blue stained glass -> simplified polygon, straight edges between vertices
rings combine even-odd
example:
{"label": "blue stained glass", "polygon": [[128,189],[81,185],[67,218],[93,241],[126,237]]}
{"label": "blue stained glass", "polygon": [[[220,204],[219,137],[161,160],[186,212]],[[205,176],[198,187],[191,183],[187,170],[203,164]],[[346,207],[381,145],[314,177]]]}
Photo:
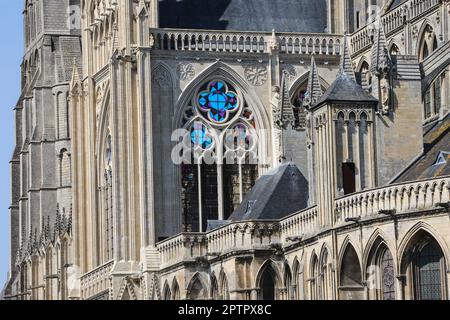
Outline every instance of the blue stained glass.
{"label": "blue stained glass", "polygon": [[191,141],[194,146],[199,146],[204,149],[208,149],[212,145],[212,141],[211,137],[208,136],[206,127],[200,123],[198,124],[196,123],[191,130]]}
{"label": "blue stained glass", "polygon": [[210,119],[211,120],[217,123],[221,123],[225,122],[228,118],[229,113],[237,110],[238,106],[238,100],[237,95],[233,92],[227,90],[227,86],[223,82],[219,81],[214,81],[209,84],[208,91],[204,91],[199,94],[198,100],[199,106],[201,110],[207,112]]}

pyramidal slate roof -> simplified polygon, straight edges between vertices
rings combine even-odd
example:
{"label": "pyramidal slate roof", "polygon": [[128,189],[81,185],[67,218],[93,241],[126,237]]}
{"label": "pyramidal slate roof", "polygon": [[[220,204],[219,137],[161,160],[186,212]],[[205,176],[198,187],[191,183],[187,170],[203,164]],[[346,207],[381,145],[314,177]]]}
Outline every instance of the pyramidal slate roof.
{"label": "pyramidal slate roof", "polygon": [[291,163],[287,162],[272,170],[261,177],[250,192],[245,198],[241,205],[232,215],[229,220],[234,221],[257,220],[264,220],[281,219],[289,215],[307,208],[307,195],[305,195],[305,188],[306,180],[301,173],[297,166]]}
{"label": "pyramidal slate roof", "polygon": [[357,83],[345,73],[340,73],[338,77],[332,84],[317,103],[316,106],[320,105],[327,102],[362,102],[375,103],[379,101],[365,90]]}
{"label": "pyramidal slate roof", "polygon": [[378,100],[360,86],[356,81],[356,79],[349,50],[347,35],[344,38],[344,46],[339,73],[337,78],[323,95],[320,100],[316,103],[314,107],[317,107],[327,102],[363,102],[374,103],[378,101]]}

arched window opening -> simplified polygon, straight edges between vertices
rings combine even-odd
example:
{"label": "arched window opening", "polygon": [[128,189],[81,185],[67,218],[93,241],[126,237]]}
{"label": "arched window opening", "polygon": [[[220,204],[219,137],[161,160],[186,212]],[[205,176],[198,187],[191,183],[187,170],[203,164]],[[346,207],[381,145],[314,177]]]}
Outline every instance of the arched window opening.
{"label": "arched window opening", "polygon": [[398,46],[394,43],[395,44],[392,44],[390,49],[389,52],[391,56],[396,56],[400,54],[400,51]]}
{"label": "arched window opening", "polygon": [[357,156],[359,156],[359,182],[360,184],[359,189],[362,190],[370,188],[370,174],[369,176],[370,168],[369,169],[370,163],[369,161],[370,157],[370,147],[368,138],[369,132],[369,127],[368,118],[366,113],[362,113],[360,116],[358,135],[359,147],[358,145],[359,153]]}
{"label": "arched window opening", "polygon": [[163,300],[166,300],[167,301],[172,299],[172,295],[169,285],[166,283],[165,282],[163,293]]}
{"label": "arched window opening", "polygon": [[420,230],[413,238],[405,251],[402,260],[402,273],[406,274],[406,278],[403,283],[405,290],[405,298],[417,300],[443,300],[447,299],[446,284],[446,264],[443,252],[437,241],[428,233]]}
{"label": "arched window opening", "polygon": [[197,90],[191,102],[192,106],[186,109],[183,122],[188,134],[183,139],[183,145],[188,146],[189,152],[182,155],[183,161],[181,167],[184,231],[206,231],[209,220],[224,220],[228,219],[254,185],[258,176],[257,153],[257,146],[256,123],[253,113],[236,87],[221,79],[207,82]]}
{"label": "arched window opening", "polygon": [[351,244],[348,244],[346,248],[341,262],[340,273],[340,283],[339,292],[341,300],[363,300],[363,293],[364,289],[362,283],[361,265],[357,254],[354,248]]}
{"label": "arched window opening", "polygon": [[422,54],[423,59],[426,59],[429,55],[430,51],[429,50],[427,42],[426,44],[425,42],[423,47]]}
{"label": "arched window opening", "polygon": [[360,70],[356,73],[356,77],[357,83],[363,87],[363,88],[369,92],[371,92],[372,82],[372,76],[370,72],[370,68],[368,63],[365,60],[361,65]]}
{"label": "arched window opening", "polygon": [[442,107],[442,87],[444,80],[444,74],[436,78],[426,91],[424,97],[424,121],[431,120],[440,115]]}
{"label": "arched window opening", "polygon": [[206,299],[206,291],[199,278],[197,277],[196,277],[191,284],[189,292],[189,298],[192,300],[201,300]]}
{"label": "arched window opening", "polygon": [[311,262],[310,279],[310,299],[313,300],[318,300],[319,298],[319,278],[318,280],[319,272],[319,268],[318,259],[316,254],[313,254]]}
{"label": "arched window opening", "polygon": [[304,298],[304,281],[303,272],[301,269],[300,263],[298,262],[297,258],[295,258],[292,269],[293,270],[292,289],[293,296],[292,297],[293,300],[303,300]]}
{"label": "arched window opening", "polygon": [[295,295],[294,291],[294,287],[292,284],[292,276],[290,268],[287,262],[286,262],[284,266],[284,287],[283,300],[293,300]]}
{"label": "arched window opening", "polygon": [[69,137],[70,136],[69,119],[69,105],[67,97],[67,93],[66,93],[61,92],[57,94],[57,135],[58,139],[65,139]]}
{"label": "arched window opening", "polygon": [[211,287],[210,285],[211,291],[210,298],[212,298],[214,300],[218,300],[219,298],[220,293],[219,292],[219,287],[216,276],[215,275],[211,275]]}
{"label": "arched window opening", "polygon": [[67,187],[71,185],[71,164],[70,155],[67,150],[68,149],[62,149],[59,154],[59,173],[60,187]]}
{"label": "arched window opening", "polygon": [[[291,102],[293,106],[294,115],[295,119],[295,128],[304,129],[306,126],[307,112],[308,105],[309,100],[307,96],[308,84],[308,80],[300,84],[291,98]],[[326,88],[321,84],[321,91],[324,92],[326,91]]]}
{"label": "arched window opening", "polygon": [[372,122],[368,114],[370,111],[365,109],[353,112],[339,112],[337,116],[334,120],[335,124],[336,140],[336,154],[337,192],[341,195],[351,194],[369,188],[373,186],[373,178],[371,174],[372,168],[371,169],[372,162],[371,143],[370,138],[373,134],[373,129]]}
{"label": "arched window opening", "polygon": [[394,273],[393,258],[389,250],[387,248],[381,257],[381,269],[382,277],[381,275],[382,285],[382,294],[383,300],[395,300],[395,292]]}
{"label": "arched window opening", "polygon": [[261,278],[261,292],[262,300],[269,301],[274,301],[276,297],[275,273],[269,265],[266,270],[264,272]]}
{"label": "arched window opening", "polygon": [[295,128],[304,128],[306,125],[306,113],[307,115],[306,107],[305,102],[306,104],[307,82],[306,82],[299,86],[299,87],[293,97],[293,101],[292,102],[294,107],[293,112],[294,110],[295,124]]}
{"label": "arched window opening", "polygon": [[322,300],[329,300],[330,298],[329,288],[331,283],[331,271],[328,265],[328,252],[326,249],[322,254],[322,258],[321,256],[319,271],[320,271],[319,278],[319,299]]}
{"label": "arched window opening", "polygon": [[217,297],[221,300],[230,300],[230,295],[228,281],[227,276],[224,274],[222,274],[220,283],[219,288],[219,297]]}
{"label": "arched window opening", "polygon": [[424,30],[423,34],[419,43],[420,47],[419,52],[419,62],[422,62],[431,55],[434,51],[438,49],[438,40],[434,30],[432,26],[428,25],[424,28]]}
{"label": "arched window opening", "polygon": [[357,126],[356,115],[352,112],[350,114],[346,132],[348,133],[347,136],[348,156],[346,160],[342,165],[342,172],[343,182],[344,194],[351,194],[357,191],[356,184],[356,178],[357,170],[360,170],[356,166],[356,161],[358,156],[357,151],[359,147],[356,137],[358,131]]}
{"label": "arched window opening", "polygon": [[103,156],[103,160],[101,164],[104,168],[100,171],[101,177],[100,197],[101,201],[101,221],[99,227],[99,233],[102,240],[101,243],[103,262],[103,264],[113,259],[114,255],[114,226],[113,211],[114,207],[113,190],[113,175],[112,152],[112,138],[110,134],[108,134],[104,143]]}
{"label": "arched window opening", "polygon": [[175,278],[172,287],[172,300],[176,300],[176,301],[180,300],[180,291],[178,283],[176,279]]}
{"label": "arched window opening", "polygon": [[375,300],[396,300],[395,279],[394,259],[390,251],[382,239],[378,238],[373,245],[369,257],[367,269],[367,280],[369,284],[369,298]]}
{"label": "arched window opening", "polygon": [[342,169],[342,165],[347,159],[346,150],[345,146],[346,136],[345,125],[348,125],[345,121],[345,117],[344,113],[340,112],[337,117],[337,120],[335,125],[336,145],[336,168],[338,168],[337,181],[337,187],[340,194],[344,194],[344,186],[343,175],[338,173]]}
{"label": "arched window opening", "polygon": [[435,241],[426,243],[423,247],[418,248],[417,254],[414,260],[414,281],[416,297],[421,300],[442,300],[443,296],[443,290],[444,290],[442,278],[445,274],[443,272],[443,256],[442,252]]}

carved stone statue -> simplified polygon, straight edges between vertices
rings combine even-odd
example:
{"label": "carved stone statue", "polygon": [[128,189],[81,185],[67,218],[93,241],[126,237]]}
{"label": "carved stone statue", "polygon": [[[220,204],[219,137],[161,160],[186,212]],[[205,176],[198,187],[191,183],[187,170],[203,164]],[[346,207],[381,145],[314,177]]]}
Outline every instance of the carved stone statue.
{"label": "carved stone statue", "polygon": [[280,123],[281,119],[281,102],[280,87],[275,85],[272,89],[272,98],[271,102],[272,106],[273,116],[274,123],[278,125]]}
{"label": "carved stone statue", "polygon": [[380,101],[382,106],[382,110],[383,114],[388,114],[390,109],[389,105],[390,95],[390,88],[389,81],[386,76],[385,76],[380,79]]}

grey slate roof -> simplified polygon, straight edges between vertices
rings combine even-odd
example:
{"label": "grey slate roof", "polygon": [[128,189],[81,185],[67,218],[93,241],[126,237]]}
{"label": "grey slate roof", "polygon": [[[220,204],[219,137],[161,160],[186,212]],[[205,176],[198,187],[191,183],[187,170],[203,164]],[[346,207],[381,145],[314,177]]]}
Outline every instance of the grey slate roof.
{"label": "grey slate roof", "polygon": [[[450,115],[448,115],[441,121],[433,124],[425,129],[424,140],[424,154],[420,157],[403,172],[394,182],[399,183],[433,178],[450,175]],[[446,163],[437,165],[435,163],[441,152],[446,159]]]}
{"label": "grey slate roof", "polygon": [[378,100],[371,95],[345,73],[340,73],[336,80],[332,84],[317,103],[316,106],[318,106],[327,102],[369,102],[376,103]]}
{"label": "grey slate roof", "polygon": [[403,3],[407,1],[408,0],[394,0],[391,5],[390,4],[389,10],[391,10],[399,6]]}
{"label": "grey slate roof", "polygon": [[278,32],[324,32],[327,27],[327,0],[321,0],[200,0],[159,0],[159,13],[160,27],[165,28],[227,30],[256,31],[270,31],[274,29]]}
{"label": "grey slate roof", "polygon": [[252,220],[263,220],[280,219],[299,211],[304,210],[307,206],[307,194],[305,194],[305,185],[307,188],[307,182],[297,166],[291,163],[284,163],[261,177],[250,192],[245,198],[241,205],[232,215],[229,220],[235,221]]}

